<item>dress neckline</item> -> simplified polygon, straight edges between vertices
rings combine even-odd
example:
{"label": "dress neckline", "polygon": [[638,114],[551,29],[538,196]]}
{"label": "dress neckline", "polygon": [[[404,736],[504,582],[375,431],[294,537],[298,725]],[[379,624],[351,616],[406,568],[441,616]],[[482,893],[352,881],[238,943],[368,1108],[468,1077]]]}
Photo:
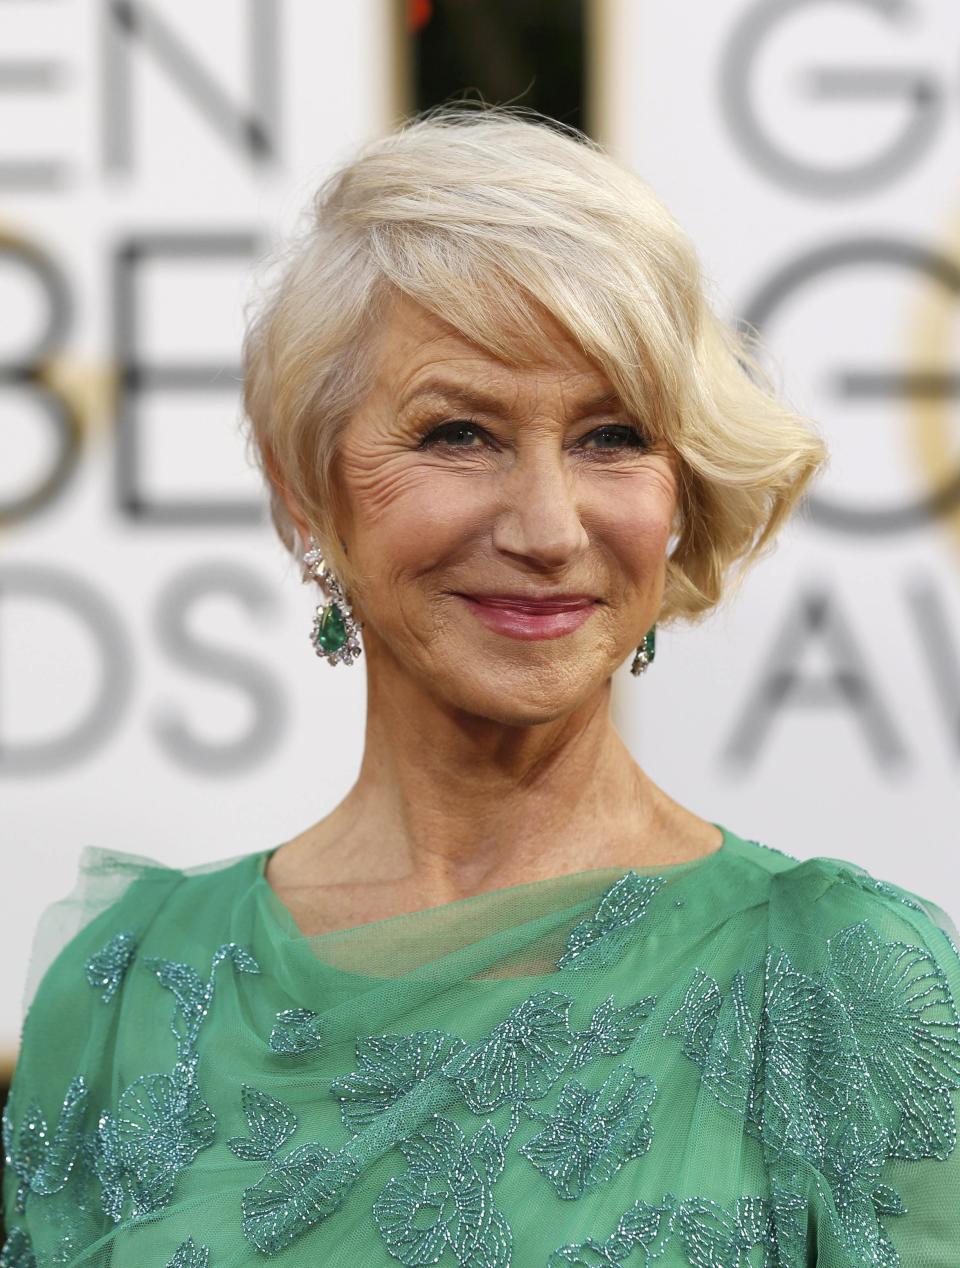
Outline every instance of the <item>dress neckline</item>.
{"label": "dress neckline", "polygon": [[453,912],[459,915],[469,913],[476,904],[507,901],[554,887],[561,890],[565,884],[578,889],[577,882],[585,882],[592,878],[598,881],[597,894],[600,898],[599,883],[606,878],[609,883],[602,892],[627,875],[668,880],[693,873],[700,874],[733,852],[739,838],[723,824],[710,822],[721,831],[722,841],[714,851],[687,861],[648,867],[623,865],[586,869],[493,889],[408,912],[377,918],[344,928],[308,935],[301,930],[289,909],[267,880],[265,873],[268,860],[281,846],[272,846],[255,854],[256,864],[255,887],[261,892],[288,936],[317,948],[326,940],[340,939],[365,931],[372,934],[419,918],[424,921]]}

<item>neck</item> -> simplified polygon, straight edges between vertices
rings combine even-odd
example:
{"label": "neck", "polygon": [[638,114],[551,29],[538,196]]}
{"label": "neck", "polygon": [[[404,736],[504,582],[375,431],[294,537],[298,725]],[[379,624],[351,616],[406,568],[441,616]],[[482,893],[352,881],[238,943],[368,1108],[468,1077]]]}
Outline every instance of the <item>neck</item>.
{"label": "neck", "polygon": [[328,883],[352,885],[371,882],[416,892],[420,905],[434,905],[486,890],[594,868],[680,862],[690,853],[704,852],[702,832],[695,844],[676,840],[677,811],[687,815],[649,780],[631,756],[610,718],[610,680],[567,717],[534,725],[509,725],[470,714],[434,697],[405,674],[379,673],[373,663],[368,668],[367,716],[364,755],[358,778],[343,802],[314,829],[311,845]]}

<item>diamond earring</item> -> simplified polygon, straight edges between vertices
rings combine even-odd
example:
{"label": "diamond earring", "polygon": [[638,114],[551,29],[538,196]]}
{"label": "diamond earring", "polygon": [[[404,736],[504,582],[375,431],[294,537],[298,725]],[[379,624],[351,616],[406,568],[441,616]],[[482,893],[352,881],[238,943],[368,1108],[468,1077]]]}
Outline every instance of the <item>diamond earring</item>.
{"label": "diamond earring", "polygon": [[653,662],[655,655],[656,627],[655,623],[644,637],[643,642],[637,647],[630,671],[633,675],[638,676]]}
{"label": "diamond earring", "polygon": [[316,607],[310,639],[317,656],[325,657],[331,666],[339,663],[352,664],[354,659],[363,653],[359,637],[360,626],[354,617],[341,585],[324,561],[317,541],[311,536],[302,559],[311,576],[316,579],[331,602]]}

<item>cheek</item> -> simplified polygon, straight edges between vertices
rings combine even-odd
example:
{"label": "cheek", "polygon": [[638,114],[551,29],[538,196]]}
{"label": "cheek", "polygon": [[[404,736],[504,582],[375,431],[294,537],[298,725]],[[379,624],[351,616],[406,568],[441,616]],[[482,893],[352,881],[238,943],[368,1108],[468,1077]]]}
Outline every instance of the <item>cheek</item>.
{"label": "cheek", "polygon": [[383,520],[390,517],[394,509],[410,499],[416,480],[410,465],[395,453],[381,451],[376,446],[364,447],[354,446],[339,455],[339,474],[355,530],[375,527]]}
{"label": "cheek", "polygon": [[459,547],[483,531],[485,499],[475,482],[455,473],[416,466],[395,457],[372,456],[366,461],[359,457],[344,462],[342,470],[351,510],[352,538],[351,554],[379,573],[420,573],[451,557]]}
{"label": "cheek", "polygon": [[601,540],[628,565],[647,571],[652,563],[665,558],[674,520],[677,502],[676,484],[669,472],[652,471],[634,474],[612,482],[603,490],[603,495],[592,500],[590,523],[586,525],[591,535]]}

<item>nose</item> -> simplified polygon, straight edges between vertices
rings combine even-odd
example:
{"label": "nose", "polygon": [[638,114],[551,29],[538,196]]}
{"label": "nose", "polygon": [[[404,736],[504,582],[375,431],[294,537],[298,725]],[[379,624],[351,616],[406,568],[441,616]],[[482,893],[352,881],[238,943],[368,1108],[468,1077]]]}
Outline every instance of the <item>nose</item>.
{"label": "nose", "polygon": [[588,537],[581,521],[578,492],[574,476],[565,466],[562,453],[541,451],[532,454],[529,450],[519,456],[509,469],[503,472],[501,491],[502,507],[494,523],[493,544],[497,550],[526,560],[544,568],[558,568],[569,562],[588,544]]}

